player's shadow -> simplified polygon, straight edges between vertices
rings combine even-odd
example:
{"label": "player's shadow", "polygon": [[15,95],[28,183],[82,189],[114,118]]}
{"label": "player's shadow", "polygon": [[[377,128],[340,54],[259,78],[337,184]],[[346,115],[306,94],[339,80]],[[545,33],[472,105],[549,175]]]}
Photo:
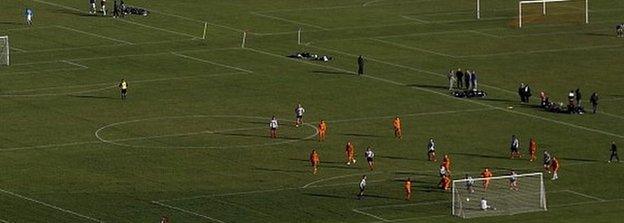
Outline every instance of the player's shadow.
{"label": "player's shadow", "polygon": [[321,167],[319,168],[323,168],[340,169],[358,169],[358,167],[357,165],[351,166],[349,166],[343,163],[342,165],[323,165],[323,163],[321,163]]}
{"label": "player's shadow", "polygon": [[16,22],[0,21],[0,24],[5,25],[22,25],[25,23]]}
{"label": "player's shadow", "polygon": [[[344,162],[328,161],[323,161],[320,163],[324,164],[328,163],[335,164],[341,164]],[[306,159],[301,159],[291,158],[290,160],[296,161],[300,161],[304,162],[309,163],[310,161]]]}
{"label": "player's shadow", "polygon": [[581,35],[596,36],[604,36],[611,37],[616,36],[612,34],[602,33],[581,33]]}
{"label": "player's shadow", "polygon": [[415,87],[423,88],[438,89],[444,89],[448,90],[448,86],[436,85],[417,84],[409,84],[406,86]]}
{"label": "player's shadow", "polygon": [[562,157],[558,157],[562,160],[572,161],[576,161],[593,162],[600,162],[601,160],[588,159],[580,158],[576,158]]}
{"label": "player's shadow", "polygon": [[105,96],[101,96],[85,95],[70,95],[68,96],[76,98],[91,99],[107,99],[111,100],[120,99],[116,97]]}
{"label": "player's shadow", "polygon": [[517,100],[504,99],[496,98],[478,98],[476,99],[485,101],[502,102],[517,102]]}
{"label": "player's shadow", "polygon": [[417,159],[412,159],[404,157],[392,156],[380,155],[375,156],[378,158],[388,159],[399,160],[415,160]]}
{"label": "player's shadow", "polygon": [[303,193],[303,195],[317,197],[332,198],[343,199],[347,199],[351,197],[338,196],[338,195],[325,194],[309,193]]}
{"label": "player's shadow", "polygon": [[264,171],[275,172],[279,172],[290,173],[288,172],[295,173],[299,173],[308,172],[310,171],[298,170],[289,170],[275,169],[267,168],[255,167],[252,169],[257,170]]}
{"label": "player's shadow", "polygon": [[382,137],[378,135],[368,134],[352,133],[342,133],[344,134],[340,134],[345,136],[360,137],[372,137],[377,138]]}
{"label": "player's shadow", "polygon": [[341,71],[331,71],[319,70],[315,70],[311,72],[317,74],[337,75],[355,75],[355,74],[347,72]]}
{"label": "player's shadow", "polygon": [[[270,138],[265,134],[255,134],[241,133],[223,132],[216,132],[213,134],[217,135],[236,136],[245,137],[264,138]],[[293,140],[297,140],[301,141],[301,138],[287,137],[286,137],[281,136],[277,138],[280,139]]]}
{"label": "player's shadow", "polygon": [[507,156],[498,156],[492,155],[482,154],[466,153],[461,152],[457,153],[453,153],[453,155],[467,156],[474,157],[488,158],[497,159],[509,159],[509,157]]}

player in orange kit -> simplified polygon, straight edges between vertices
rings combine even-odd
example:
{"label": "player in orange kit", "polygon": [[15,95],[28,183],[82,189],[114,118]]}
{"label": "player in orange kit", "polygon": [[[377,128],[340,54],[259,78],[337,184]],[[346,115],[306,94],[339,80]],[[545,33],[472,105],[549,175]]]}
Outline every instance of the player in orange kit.
{"label": "player in orange kit", "polygon": [[313,149],[310,155],[310,161],[313,168],[313,174],[317,174],[319,163],[320,165],[320,160],[319,155],[315,149]]}
{"label": "player in orange kit", "polygon": [[558,172],[560,165],[558,160],[554,155],[553,157],[550,165],[552,172],[553,170],[553,175],[552,180],[557,180],[558,178]]}
{"label": "player in orange kit", "polygon": [[318,125],[318,132],[319,130],[318,141],[321,142],[319,141],[324,141],[326,136],[327,126],[326,122],[324,120],[320,120],[319,124]]}
{"label": "player in orange kit", "polygon": [[347,165],[351,165],[351,163],[355,164],[356,163],[355,156],[355,150],[354,146],[350,140],[346,143],[345,150],[347,158]]}
{"label": "player in orange kit", "polygon": [[449,175],[451,171],[450,167],[451,163],[450,157],[448,155],[444,155],[444,157],[442,163],[442,167],[443,165],[448,173]]}
{"label": "player in orange kit", "polygon": [[529,148],[530,160],[531,162],[535,160],[536,160],[537,145],[535,139],[533,138],[531,138],[529,144]]}
{"label": "player in orange kit", "polygon": [[490,183],[490,178],[494,175],[490,172],[489,168],[485,168],[483,172],[481,173],[481,177],[484,178],[483,183],[484,191],[487,191],[488,188]]}
{"label": "player in orange kit", "polygon": [[400,118],[397,116],[396,116],[393,121],[393,126],[395,138],[403,139],[402,138],[402,130]]}
{"label": "player in orange kit", "polygon": [[411,198],[411,179],[409,178],[408,177],[404,183],[405,196],[405,200],[410,200]]}
{"label": "player in orange kit", "polygon": [[441,179],[439,186],[439,187],[445,191],[449,191],[450,190],[451,180],[449,176],[450,175],[444,175]]}

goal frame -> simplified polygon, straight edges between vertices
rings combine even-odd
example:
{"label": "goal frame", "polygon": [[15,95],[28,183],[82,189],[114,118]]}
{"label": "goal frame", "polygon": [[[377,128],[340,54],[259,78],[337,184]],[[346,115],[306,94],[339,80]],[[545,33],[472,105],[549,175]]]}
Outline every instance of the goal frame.
{"label": "goal frame", "polygon": [[[547,211],[546,193],[543,174],[542,172],[534,172],[536,173],[519,174],[514,176],[520,179],[524,177],[530,177],[539,176],[540,180],[540,205],[544,211]],[[460,201],[456,201],[456,195],[457,189],[456,185],[461,185],[470,180],[468,179],[461,179],[459,180],[452,180],[452,194],[451,215],[463,218],[465,218],[461,215],[456,215],[455,208],[456,202],[460,202],[460,204],[464,204]],[[513,176],[509,175],[504,176],[500,176],[487,178],[473,178],[472,180],[475,182],[486,180],[494,180],[509,179]]]}
{"label": "goal frame", "polygon": [[[522,6],[523,4],[527,4],[542,3],[542,9],[543,15],[547,15],[547,3],[564,2],[568,2],[573,0],[523,0],[525,1],[520,1],[518,5],[518,27],[521,28],[522,26]],[[585,10],[584,8],[585,16],[585,23],[588,24],[589,22],[589,0],[585,0]]]}
{"label": "goal frame", "polygon": [[[9,41],[9,37],[7,36],[0,36],[0,39],[5,39],[5,46],[3,50],[5,52],[0,52],[0,56],[5,57],[6,57],[6,66],[9,66],[10,64],[10,51],[9,46],[10,48]],[[5,64],[1,64],[0,62],[0,66]],[[6,55],[3,55],[4,54]]]}

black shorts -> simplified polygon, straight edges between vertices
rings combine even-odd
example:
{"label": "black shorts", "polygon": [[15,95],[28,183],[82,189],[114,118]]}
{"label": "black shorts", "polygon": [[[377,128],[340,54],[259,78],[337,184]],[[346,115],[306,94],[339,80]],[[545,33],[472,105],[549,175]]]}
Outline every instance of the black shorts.
{"label": "black shorts", "polygon": [[435,153],[435,150],[429,150],[428,153],[429,154]]}
{"label": "black shorts", "polygon": [[302,115],[297,115],[296,117],[297,119],[301,119],[302,117]]}
{"label": "black shorts", "polygon": [[127,92],[127,89],[121,89],[121,93],[124,94],[128,93]]}
{"label": "black shorts", "polygon": [[270,128],[271,131],[276,131],[278,129],[276,128]]}
{"label": "black shorts", "polygon": [[369,157],[366,158],[367,162],[372,162],[375,160],[373,158]]}
{"label": "black shorts", "polygon": [[511,152],[518,152],[518,148],[511,147],[510,150],[511,148]]}

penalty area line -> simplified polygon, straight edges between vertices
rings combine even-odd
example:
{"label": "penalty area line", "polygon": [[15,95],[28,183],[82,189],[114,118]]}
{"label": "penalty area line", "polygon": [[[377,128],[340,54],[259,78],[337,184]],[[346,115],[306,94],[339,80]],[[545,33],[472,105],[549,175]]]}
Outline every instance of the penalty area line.
{"label": "penalty area line", "polygon": [[82,214],[66,209],[50,204],[31,198],[2,189],[0,189],[0,192],[16,197],[29,201],[48,207],[56,210],[59,211],[71,214],[85,219],[96,222],[103,222],[103,221]]}
{"label": "penalty area line", "polygon": [[174,206],[165,204],[157,201],[150,201],[154,204],[171,209],[179,211],[185,213],[189,214],[206,219],[210,220],[214,222],[222,223],[226,223],[225,222],[218,219],[214,218],[194,212],[189,210]]}
{"label": "penalty area line", "polygon": [[352,209],[352,211],[360,214],[374,218],[378,220],[381,220],[383,222],[390,222],[390,220],[385,219],[376,215],[371,214],[366,212],[355,209]]}

